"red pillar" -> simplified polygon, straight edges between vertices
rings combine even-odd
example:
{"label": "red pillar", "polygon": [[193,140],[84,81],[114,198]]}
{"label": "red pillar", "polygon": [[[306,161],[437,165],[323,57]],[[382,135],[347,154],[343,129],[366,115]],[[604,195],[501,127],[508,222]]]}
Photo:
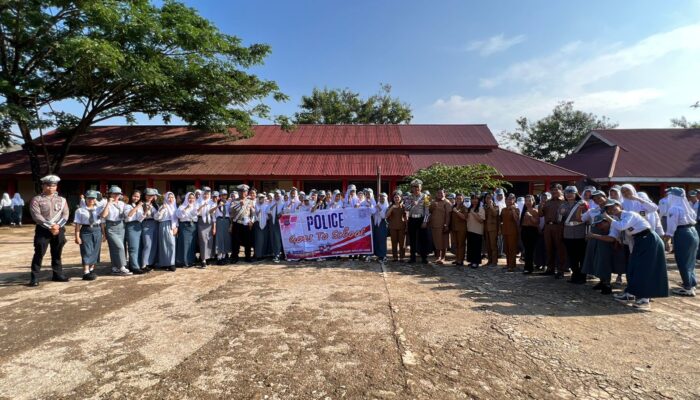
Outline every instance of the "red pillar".
{"label": "red pillar", "polygon": [[100,180],[100,192],[102,193],[106,193],[107,191],[107,181],[105,180]]}
{"label": "red pillar", "polygon": [[345,192],[347,191],[348,184],[348,180],[347,178],[343,178],[342,181],[342,191]]}
{"label": "red pillar", "polygon": [[170,180],[166,180],[165,185],[166,189],[166,193],[168,191],[171,191],[171,182]]}
{"label": "red pillar", "polygon": [[397,183],[396,178],[391,178],[389,185],[389,189],[387,193],[390,198],[396,189]]}
{"label": "red pillar", "polygon": [[544,186],[544,191],[548,191],[550,188],[551,181],[549,177],[546,177],[544,182],[545,188]]}
{"label": "red pillar", "polygon": [[195,183],[194,184],[196,189],[200,189],[201,187],[201,181],[198,177],[198,179],[195,179]]}
{"label": "red pillar", "polygon": [[16,191],[16,184],[14,179],[9,179],[8,182],[7,188],[8,194],[10,197],[14,196],[14,194]]}
{"label": "red pillar", "polygon": [[528,184],[528,194],[534,194],[534,182],[530,181]]}
{"label": "red pillar", "polygon": [[86,190],[85,180],[81,180],[79,183],[79,190],[81,194],[84,194]]}
{"label": "red pillar", "polygon": [[147,187],[149,188],[153,188],[154,186],[154,182],[153,178],[149,177],[148,179],[147,177]]}
{"label": "red pillar", "polygon": [[660,198],[663,197],[667,188],[667,183],[661,183],[659,188],[660,190],[660,195],[659,193]]}

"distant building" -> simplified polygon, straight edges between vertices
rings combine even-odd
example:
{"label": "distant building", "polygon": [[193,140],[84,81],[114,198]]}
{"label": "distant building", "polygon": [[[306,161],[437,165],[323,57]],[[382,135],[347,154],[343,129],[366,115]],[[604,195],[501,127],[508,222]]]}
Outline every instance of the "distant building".
{"label": "distant building", "polygon": [[657,199],[668,186],[679,186],[688,189],[700,188],[700,129],[610,129],[606,130],[596,130],[589,133],[572,154],[556,162],[556,165],[586,174],[588,181],[606,188],[616,184],[632,183],[640,190],[646,191],[652,198]]}
{"label": "distant building", "polygon": [[[162,193],[169,190],[179,194],[206,185],[216,190],[226,188],[231,192],[239,183],[246,183],[260,190],[289,189],[293,186],[301,190],[320,189],[345,189],[351,182],[360,188],[376,186],[377,166],[381,167],[383,191],[390,191],[416,171],[438,162],[450,165],[463,165],[481,163],[493,166],[513,185],[513,191],[519,194],[542,190],[551,182],[568,182],[583,179],[579,173],[500,148],[493,135],[486,125],[302,125],[292,132],[285,132],[278,126],[260,126],[253,127],[255,135],[249,139],[233,140],[222,134],[205,133],[189,126],[99,126],[75,140],[59,174],[62,180],[58,190],[70,199],[91,188],[105,192],[108,185],[117,184],[127,193],[137,188],[156,187]],[[0,155],[0,190],[12,192],[19,190],[26,199],[33,191],[28,160],[24,150]],[[44,136],[49,152],[59,147],[59,135],[54,132]]]}

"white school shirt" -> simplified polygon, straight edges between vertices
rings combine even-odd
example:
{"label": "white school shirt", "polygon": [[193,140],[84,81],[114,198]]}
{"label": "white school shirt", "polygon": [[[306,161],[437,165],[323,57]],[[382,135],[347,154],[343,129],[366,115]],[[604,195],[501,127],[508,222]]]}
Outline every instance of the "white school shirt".
{"label": "white school shirt", "polygon": [[379,208],[375,206],[373,209],[374,211],[372,215],[374,225],[379,225],[386,217],[386,213],[388,209],[389,205],[388,203],[383,203],[385,204],[378,204],[376,205],[380,207]]}
{"label": "white school shirt", "polygon": [[653,230],[648,220],[644,217],[635,212],[625,211],[623,210],[619,220],[612,221],[610,231],[608,236],[616,238],[619,238],[620,234],[624,232],[628,244],[630,248],[630,252],[632,251],[634,242],[633,235],[648,229],[649,230]]}
{"label": "white school shirt", "polygon": [[296,212],[310,212],[312,209],[314,207],[309,204],[310,205],[306,205],[302,203],[298,208]]}
{"label": "white school shirt", "polygon": [[675,233],[678,226],[688,225],[697,223],[695,219],[694,220],[695,215],[691,215],[682,208],[675,206],[668,210],[667,225],[666,234],[672,237]]}
{"label": "white school shirt", "polygon": [[[124,210],[124,222],[132,222],[136,221],[140,222],[145,218],[144,212],[142,206],[138,206],[130,203],[125,205]],[[129,214],[133,208],[137,208],[137,210],[132,217],[129,217]]]}
{"label": "white school shirt", "polygon": [[259,224],[260,229],[264,229],[267,225],[268,217],[268,211],[271,206],[267,203],[259,204],[261,203],[255,203],[255,217]]}
{"label": "white school shirt", "polygon": [[342,209],[344,205],[342,200],[338,201],[334,201],[330,203],[328,208],[331,209]]}
{"label": "white school shirt", "polygon": [[622,202],[624,211],[631,211],[639,213],[644,212],[644,214],[652,213],[658,211],[658,206],[654,203],[652,201],[641,198],[638,200],[628,200],[626,199]]}
{"label": "white school shirt", "polygon": [[110,204],[108,203],[104,205],[108,211],[107,215],[105,219],[106,221],[115,222],[121,221],[124,219],[124,215],[125,203],[120,200]]}
{"label": "white school shirt", "polygon": [[280,215],[282,215],[284,210],[285,205],[283,200],[281,198],[280,200],[275,202],[271,203],[268,209],[268,211],[269,217],[271,222],[269,223],[273,224],[277,222]]}
{"label": "white school shirt", "polygon": [[199,211],[198,216],[198,220],[204,223],[212,223],[214,219],[210,213],[211,209],[218,205],[211,200],[212,199],[206,200],[201,199],[195,202],[195,210],[199,210],[199,208],[203,205],[205,206]]}
{"label": "white school shirt", "polygon": [[[90,217],[90,210],[86,207],[81,207],[76,210],[73,223],[77,225],[90,225],[89,221]],[[100,215],[103,210],[103,208],[99,206],[95,206],[93,210],[93,214],[94,220],[92,226],[99,226],[103,222]]]}
{"label": "white school shirt", "polygon": [[196,222],[198,218],[197,213],[197,208],[195,203],[191,205],[188,203],[183,206],[182,204],[177,210],[176,215],[180,222]]}
{"label": "white school shirt", "polygon": [[227,206],[228,201],[223,203],[225,204],[219,205],[216,202],[216,210],[213,215],[214,219],[222,217],[229,217],[229,209]]}
{"label": "white school shirt", "polygon": [[661,217],[668,216],[668,199],[669,198],[665,197],[661,199],[660,200],[658,205],[659,207],[658,212]]}
{"label": "white school shirt", "polygon": [[155,216],[155,221],[161,222],[170,220],[173,228],[177,228],[178,226],[177,209],[175,205],[171,207],[167,205],[163,204],[158,211]]}

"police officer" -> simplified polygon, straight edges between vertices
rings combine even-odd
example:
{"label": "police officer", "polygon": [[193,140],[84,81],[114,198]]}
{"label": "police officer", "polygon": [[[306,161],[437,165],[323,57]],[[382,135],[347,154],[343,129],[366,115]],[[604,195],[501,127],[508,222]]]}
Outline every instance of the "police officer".
{"label": "police officer", "polygon": [[244,247],[245,262],[252,262],[252,251],[253,239],[252,237],[253,233],[252,229],[254,221],[254,203],[249,197],[249,186],[243,184],[236,187],[239,193],[239,200],[231,205],[230,210],[230,216],[234,227],[233,229],[234,233],[232,247],[232,254],[233,262],[237,263],[239,259],[240,246]]}
{"label": "police officer", "polygon": [[411,193],[405,203],[406,209],[409,215],[408,226],[408,231],[410,247],[410,256],[409,263],[416,263],[416,254],[419,253],[421,258],[422,263],[427,264],[428,246],[429,248],[427,227],[428,211],[428,204],[425,204],[429,201],[421,191],[422,181],[418,179],[411,181]]}
{"label": "police officer", "polygon": [[57,175],[47,175],[41,179],[42,187],[42,194],[34,197],[30,203],[30,213],[36,224],[34,240],[34,254],[31,266],[31,277],[29,287],[39,286],[38,277],[43,257],[50,245],[52,269],[53,273],[52,280],[58,282],[66,282],[70,280],[63,274],[61,261],[62,249],[66,242],[64,225],[68,222],[69,210],[66,199],[57,194],[57,185],[60,179]]}

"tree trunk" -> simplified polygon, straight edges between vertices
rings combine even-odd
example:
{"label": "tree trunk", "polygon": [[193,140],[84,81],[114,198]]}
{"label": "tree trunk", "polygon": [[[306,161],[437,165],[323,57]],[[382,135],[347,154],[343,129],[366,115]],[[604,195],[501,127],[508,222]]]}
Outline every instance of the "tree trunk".
{"label": "tree trunk", "polygon": [[38,148],[31,137],[31,132],[27,124],[21,122],[17,123],[24,141],[23,148],[27,153],[29,160],[32,177],[32,181],[34,182],[35,191],[36,195],[42,192],[40,179],[49,171],[42,171],[41,162],[39,156]]}

